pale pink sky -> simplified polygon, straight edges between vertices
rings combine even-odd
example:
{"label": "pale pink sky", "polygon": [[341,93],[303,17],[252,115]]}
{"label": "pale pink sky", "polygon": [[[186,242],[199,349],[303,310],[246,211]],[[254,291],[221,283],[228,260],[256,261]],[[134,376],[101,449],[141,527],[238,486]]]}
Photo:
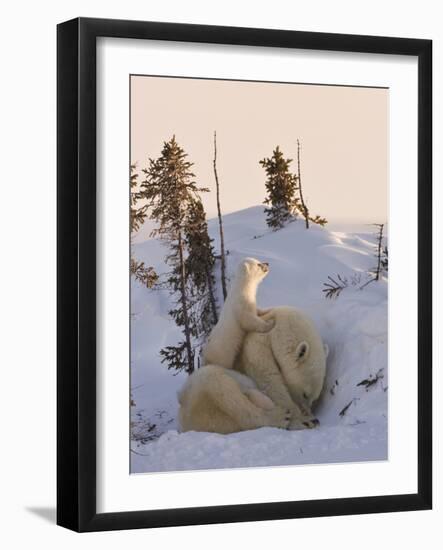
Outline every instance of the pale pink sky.
{"label": "pale pink sky", "polygon": [[[226,213],[262,203],[265,196],[265,173],[259,162],[262,158],[271,156],[275,146],[279,145],[285,156],[295,159],[292,166],[295,171],[297,137],[302,143],[302,179],[305,198],[312,213],[336,222],[366,223],[387,221],[388,203],[388,113],[389,91],[385,89],[189,79],[160,77],[132,76],[131,81],[131,160],[140,169],[148,166],[148,158],[158,158],[164,142],[174,136],[188,154],[199,185],[215,190],[213,167],[213,131],[217,131],[218,160],[217,164],[221,190],[222,211]],[[216,214],[215,191],[202,196],[209,219]]]}

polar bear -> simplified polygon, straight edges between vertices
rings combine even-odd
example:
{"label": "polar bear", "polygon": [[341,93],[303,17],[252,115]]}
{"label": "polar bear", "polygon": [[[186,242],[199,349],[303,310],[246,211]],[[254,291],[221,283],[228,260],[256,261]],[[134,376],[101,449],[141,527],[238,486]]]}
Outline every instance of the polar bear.
{"label": "polar bear", "polygon": [[227,368],[232,368],[235,359],[240,350],[245,334],[249,332],[258,332],[263,333],[268,332],[274,327],[274,321],[269,317],[265,320],[259,316],[269,311],[257,309],[256,300],[257,287],[269,271],[269,263],[261,262],[253,258],[246,258],[239,266],[223,307],[218,322],[212,330],[207,343],[202,353],[203,365],[212,364]]}
{"label": "polar bear", "polygon": [[292,421],[292,414],[290,410],[276,405],[268,397],[258,390],[256,385],[252,379],[236,371],[215,365],[206,365],[191,374],[178,394],[178,399],[180,404],[179,415],[179,423],[181,431],[199,431],[226,434],[268,426],[287,429]]}
{"label": "polar bear", "polygon": [[251,332],[246,335],[242,349],[234,365],[234,370],[214,365],[204,366],[190,376],[179,394],[179,423],[182,431],[205,431],[225,434],[267,426],[296,430],[316,427],[319,423],[311,411],[311,407],[320,394],[325,379],[327,350],[313,324],[304,313],[292,307],[275,307],[262,316],[275,319],[275,327],[268,333]]}
{"label": "polar bear", "polygon": [[272,317],[275,321],[275,328],[267,334],[250,333],[246,335],[242,350],[234,366],[238,371],[245,374],[254,380],[259,390],[272,400],[275,405],[292,411],[293,420],[289,429],[299,428],[300,409],[303,416],[312,417],[311,406],[318,398],[323,387],[326,371],[326,362],[328,350],[311,320],[301,311],[292,307],[281,306],[273,308],[263,315],[263,319]]}

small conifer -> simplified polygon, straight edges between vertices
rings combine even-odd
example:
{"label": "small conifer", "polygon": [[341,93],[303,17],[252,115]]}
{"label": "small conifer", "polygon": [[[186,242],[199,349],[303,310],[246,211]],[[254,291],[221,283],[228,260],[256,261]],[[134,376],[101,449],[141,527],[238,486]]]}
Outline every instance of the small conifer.
{"label": "small conifer", "polygon": [[265,170],[267,178],[265,185],[267,193],[264,203],[269,206],[265,209],[267,225],[272,229],[276,230],[280,229],[296,217],[297,201],[296,193],[297,189],[296,179],[290,171],[290,165],[293,159],[286,159],[278,145],[273,152],[272,157],[261,160],[260,163]]}
{"label": "small conifer", "polygon": [[215,261],[211,241],[208,235],[206,218],[199,194],[209,190],[197,186],[192,168],[193,164],[187,159],[187,154],[178,144],[174,136],[170,141],[165,142],[159,159],[149,159],[149,166],[144,171],[145,177],[141,187],[141,196],[146,200],[150,218],[158,224],[151,235],[161,238],[170,250],[165,262],[172,268],[167,277],[166,285],[174,299],[174,306],[169,312],[177,326],[181,327],[184,339],[174,346],[167,346],[160,351],[162,362],[166,362],[170,369],[183,370],[191,374],[195,367],[196,350],[201,347],[203,335],[208,332],[216,320],[216,308],[213,288],[214,282],[212,270]]}

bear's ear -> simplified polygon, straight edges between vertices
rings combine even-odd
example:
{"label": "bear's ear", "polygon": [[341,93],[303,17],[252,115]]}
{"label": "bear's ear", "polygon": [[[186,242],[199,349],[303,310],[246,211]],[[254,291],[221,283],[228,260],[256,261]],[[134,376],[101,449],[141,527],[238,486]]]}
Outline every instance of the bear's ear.
{"label": "bear's ear", "polygon": [[247,274],[245,275],[249,274],[250,270],[250,264],[246,259],[243,263],[242,267],[243,273]]}
{"label": "bear's ear", "polygon": [[297,347],[295,353],[296,357],[296,361],[303,361],[307,356],[309,352],[309,346],[308,342],[304,341],[302,341]]}

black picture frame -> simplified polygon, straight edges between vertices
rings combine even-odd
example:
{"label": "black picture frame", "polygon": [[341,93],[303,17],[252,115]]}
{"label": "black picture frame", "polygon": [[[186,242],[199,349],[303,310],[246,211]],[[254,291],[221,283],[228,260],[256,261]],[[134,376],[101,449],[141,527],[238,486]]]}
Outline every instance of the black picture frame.
{"label": "black picture frame", "polygon": [[[326,516],[430,509],[432,505],[432,213],[431,205],[432,195],[432,44],[431,40],[348,35],[152,22],[79,18],[57,25],[57,59],[57,180],[58,184],[57,245],[57,347],[57,524],[76,531],[92,531]],[[96,41],[97,37],[107,37],[306,49],[315,50],[406,55],[418,57],[418,264],[418,490],[416,494],[237,505],[111,513],[96,512],[96,261]]]}

